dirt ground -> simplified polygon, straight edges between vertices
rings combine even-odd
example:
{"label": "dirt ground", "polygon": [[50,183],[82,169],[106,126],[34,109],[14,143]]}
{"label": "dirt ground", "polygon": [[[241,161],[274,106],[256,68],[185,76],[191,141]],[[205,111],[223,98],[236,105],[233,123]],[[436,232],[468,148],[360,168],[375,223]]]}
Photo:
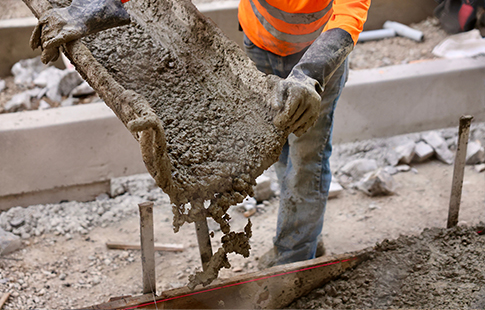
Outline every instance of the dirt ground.
{"label": "dirt ground", "polygon": [[[132,216],[115,223],[96,228],[84,235],[78,233],[68,237],[49,234],[27,239],[22,250],[0,259],[0,288],[14,292],[4,309],[44,309],[77,308],[107,301],[110,296],[140,294],[142,287],[140,255],[138,251],[107,250],[105,241],[137,241],[139,237],[138,217]],[[395,196],[371,198],[358,191],[346,190],[343,195],[328,202],[323,233],[328,253],[343,253],[366,248],[386,239],[393,239],[403,235],[418,235],[424,228],[445,227],[453,167],[435,161],[414,166],[419,173],[401,173],[395,176],[400,186]],[[201,267],[194,226],[185,224],[179,233],[173,234],[171,222],[171,209],[167,202],[155,207],[155,230],[156,242],[184,244],[185,249],[182,253],[158,252],[156,256],[157,286],[159,291],[186,285],[189,274]],[[227,278],[239,273],[256,271],[257,259],[272,246],[272,239],[275,229],[278,200],[274,199],[258,209],[258,213],[251,217],[253,224],[253,236],[251,240],[251,256],[247,259],[233,255],[229,257],[232,267],[221,271],[221,277]],[[472,167],[466,167],[460,218],[462,224],[475,225],[485,220],[485,176],[476,172]],[[233,219],[231,225],[236,231],[241,231],[247,219],[234,207],[229,211]],[[214,249],[219,246],[221,231],[216,231],[213,241]],[[414,307],[427,307],[423,304],[414,304]],[[216,226],[210,225],[211,230]]]}

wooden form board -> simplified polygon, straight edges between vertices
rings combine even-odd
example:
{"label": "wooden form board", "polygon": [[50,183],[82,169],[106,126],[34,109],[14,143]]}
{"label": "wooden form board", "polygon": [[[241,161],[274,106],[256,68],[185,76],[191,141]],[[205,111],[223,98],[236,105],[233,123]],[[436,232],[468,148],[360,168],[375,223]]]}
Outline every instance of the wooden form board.
{"label": "wooden form board", "polygon": [[298,297],[306,295],[312,290],[319,287],[337,277],[348,269],[354,267],[367,258],[367,251],[362,251],[342,255],[328,256],[281,266],[273,267],[263,271],[241,275],[225,280],[221,280],[206,287],[202,287],[192,291],[184,287],[163,292],[160,296],[144,295],[132,297],[127,297],[106,303],[93,306],[85,309],[95,310],[118,309],[275,309],[285,307]]}

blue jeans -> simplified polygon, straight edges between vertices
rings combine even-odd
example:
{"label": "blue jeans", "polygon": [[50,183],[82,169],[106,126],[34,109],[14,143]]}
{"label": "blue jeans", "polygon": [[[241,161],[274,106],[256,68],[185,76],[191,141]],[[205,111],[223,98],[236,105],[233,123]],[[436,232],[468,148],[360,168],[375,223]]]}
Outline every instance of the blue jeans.
{"label": "blue jeans", "polygon": [[[315,258],[317,239],[322,230],[326,205],[331,178],[329,159],[332,151],[331,140],[334,110],[346,81],[348,72],[347,60],[337,70],[325,86],[322,96],[320,116],[313,127],[300,137],[290,134],[277,163],[275,163],[275,168],[280,185],[281,191],[276,232],[273,242],[278,255],[276,264],[283,264]],[[244,47],[247,54],[255,63],[258,69],[264,73],[277,75],[286,78],[306,50],[286,57],[282,57],[256,47],[245,35],[244,40]]]}

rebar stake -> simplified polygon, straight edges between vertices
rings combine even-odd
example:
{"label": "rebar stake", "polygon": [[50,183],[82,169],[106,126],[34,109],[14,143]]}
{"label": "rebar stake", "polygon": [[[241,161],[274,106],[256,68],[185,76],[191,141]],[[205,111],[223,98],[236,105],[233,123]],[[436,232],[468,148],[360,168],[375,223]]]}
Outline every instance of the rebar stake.
{"label": "rebar stake", "polygon": [[456,226],[458,222],[460,204],[461,200],[462,189],[464,174],[464,170],[466,162],[466,157],[468,141],[469,137],[470,126],[473,116],[465,115],[460,118],[458,144],[455,159],[451,193],[450,199],[448,219],[447,228],[450,228]]}
{"label": "rebar stake", "polygon": [[145,202],[139,204],[140,220],[141,255],[143,279],[143,294],[156,294],[156,284],[155,267],[154,236],[153,213],[153,202]]}
{"label": "rebar stake", "polygon": [[[205,271],[208,263],[213,255],[207,220],[206,218],[195,222],[195,226],[201,259],[203,270]],[[203,208],[203,204],[196,206],[197,202],[192,202],[192,207],[197,208]]]}

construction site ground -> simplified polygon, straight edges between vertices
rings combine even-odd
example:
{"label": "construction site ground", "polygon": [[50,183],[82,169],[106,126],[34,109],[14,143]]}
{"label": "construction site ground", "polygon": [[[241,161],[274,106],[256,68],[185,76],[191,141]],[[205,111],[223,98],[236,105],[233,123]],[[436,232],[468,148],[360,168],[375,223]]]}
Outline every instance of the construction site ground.
{"label": "construction site ground", "polygon": [[[142,289],[140,251],[107,250],[105,241],[137,242],[139,237],[139,220],[136,214],[137,207],[134,200],[132,215],[112,222],[105,222],[85,234],[45,234],[25,240],[21,250],[0,259],[0,289],[14,292],[4,309],[46,309],[77,308],[107,301],[109,297],[129,294],[140,294]],[[445,227],[453,168],[435,160],[414,166],[419,173],[408,172],[394,175],[400,186],[396,195],[376,198],[369,197],[359,191],[347,190],[339,197],[328,201],[323,235],[328,253],[343,253],[369,247],[385,239],[393,239],[401,235],[418,235],[424,228]],[[157,252],[156,257],[157,285],[159,291],[186,285],[189,274],[201,267],[194,225],[185,225],[177,235],[172,232],[171,209],[167,198],[156,201],[155,216],[155,242],[184,244],[184,252]],[[274,198],[261,207],[251,218],[253,224],[252,251],[249,260],[238,256],[230,256],[232,268],[222,270],[221,277],[226,278],[236,274],[257,271],[257,259],[271,247],[275,229],[278,199]],[[485,220],[483,209],[485,201],[485,178],[471,167],[466,167],[460,218],[461,224],[475,225]],[[233,219],[231,225],[233,229],[241,230],[248,220],[235,207],[230,210]],[[214,247],[218,246],[221,232],[217,232],[212,240]],[[421,307],[419,303],[412,307]]]}
{"label": "construction site ground", "polygon": [[[134,250],[108,250],[104,244],[108,241],[139,242],[139,219],[137,215],[137,203],[149,196],[128,195],[131,210],[121,214],[111,213],[111,219],[98,222],[94,228],[77,233],[49,232],[23,239],[23,245],[20,250],[9,255],[0,257],[0,292],[12,292],[3,309],[54,309],[77,308],[108,301],[109,297],[140,294],[142,290],[142,277],[140,251]],[[412,164],[415,170],[393,176],[399,185],[395,195],[380,197],[369,197],[358,190],[346,189],[339,197],[328,201],[323,234],[326,249],[329,254],[343,253],[370,247],[383,240],[397,238],[401,235],[414,236],[419,234],[426,228],[437,227],[444,228],[446,223],[453,167],[435,160],[420,164]],[[172,232],[172,211],[167,197],[157,192],[155,199],[155,242],[183,244],[185,248],[183,252],[156,252],[157,292],[185,285],[190,275],[201,266],[194,225],[185,225],[177,235]],[[351,64],[353,69],[362,69],[429,59],[434,57],[429,51],[447,35],[436,25],[434,18],[420,23],[417,27],[425,32],[426,42],[416,43],[404,38],[397,38],[357,45]],[[252,216],[253,229],[251,256],[247,259],[234,255],[229,257],[232,267],[221,271],[221,278],[228,278],[236,274],[256,271],[259,257],[272,247],[279,199],[275,197],[258,208],[258,212]],[[460,217],[460,225],[475,225],[485,220],[485,176],[474,170],[473,166],[466,166]],[[351,298],[335,294],[333,287],[341,291],[347,290],[341,282],[337,282],[294,304],[293,307],[338,307]],[[0,13],[0,18],[12,18],[30,16],[29,12],[19,0],[4,0],[7,9]],[[232,230],[241,231],[248,221],[236,206],[230,209]],[[434,304],[424,303],[424,298],[416,298],[414,304],[403,303],[395,306],[418,308],[447,306],[439,303]],[[463,248],[452,242],[446,255],[453,256],[462,254]],[[210,222],[210,229],[216,230],[212,241],[214,249],[220,245],[221,233]],[[354,303],[351,307],[378,307],[391,306],[384,297],[384,304]],[[485,274],[484,264],[476,264],[472,272]],[[368,262],[374,270],[382,266],[382,259]],[[481,280],[470,279],[470,288],[474,293]],[[424,282],[419,284],[416,290],[425,290],[429,285]],[[322,290],[332,298],[320,301]],[[439,294],[453,294],[458,293],[443,289]],[[478,240],[466,235],[469,244]],[[462,243],[463,234],[456,234],[448,238],[459,237]],[[407,244],[406,239],[401,238],[398,244]],[[451,266],[462,262],[450,261]],[[352,275],[346,274],[347,279],[351,279]]]}

